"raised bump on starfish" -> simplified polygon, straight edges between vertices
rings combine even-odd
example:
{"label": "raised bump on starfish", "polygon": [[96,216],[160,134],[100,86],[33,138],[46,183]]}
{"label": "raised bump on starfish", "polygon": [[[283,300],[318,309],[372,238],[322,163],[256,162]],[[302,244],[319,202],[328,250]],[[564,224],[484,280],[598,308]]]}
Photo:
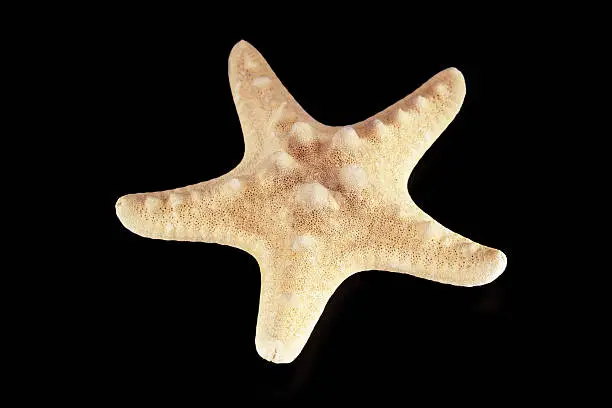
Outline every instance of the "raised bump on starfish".
{"label": "raised bump on starfish", "polygon": [[136,234],[151,238],[219,243],[243,249],[256,257],[261,269],[261,291],[255,346],[263,358],[277,363],[290,362],[300,353],[332,294],[345,278],[361,270],[376,269],[406,273],[440,282],[465,286],[481,285],[493,280],[505,270],[506,258],[502,252],[476,243],[445,228],[419,209],[409,196],[406,186],[410,173],[420,158],[458,113],[465,94],[464,78],[454,67],[440,72],[410,95],[376,115],[354,125],[342,127],[326,126],[311,118],[288,93],[264,59],[250,44],[240,41],[231,51],[229,61],[229,79],[245,140],[245,154],[239,165],[227,174],[215,179],[183,188],[152,193],[125,195],[117,201],[116,212],[123,225]]}

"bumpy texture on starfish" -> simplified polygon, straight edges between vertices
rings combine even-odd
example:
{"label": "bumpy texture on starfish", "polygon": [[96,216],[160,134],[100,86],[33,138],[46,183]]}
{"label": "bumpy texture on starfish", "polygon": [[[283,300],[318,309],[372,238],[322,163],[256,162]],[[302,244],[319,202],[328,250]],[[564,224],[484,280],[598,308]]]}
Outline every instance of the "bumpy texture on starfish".
{"label": "bumpy texture on starfish", "polygon": [[358,271],[375,269],[406,273],[439,282],[464,286],[482,285],[492,281],[502,273],[507,259],[501,251],[480,245],[445,228],[419,209],[407,193],[407,180],[416,163],[458,113],[465,94],[465,83],[461,73],[454,67],[440,72],[410,95],[378,114],[351,126],[341,127],[326,126],[311,118],[290,95],[258,51],[244,40],[232,48],[229,60],[229,80],[245,139],[245,155],[237,167],[221,177],[186,187],[167,191],[125,195],[117,201],[116,212],[123,225],[136,234],[156,239],[209,242],[230,245],[246,251],[256,258],[261,269],[261,291],[255,342],[258,353],[265,359],[277,363],[292,362],[302,350],[331,295],[344,280]]}

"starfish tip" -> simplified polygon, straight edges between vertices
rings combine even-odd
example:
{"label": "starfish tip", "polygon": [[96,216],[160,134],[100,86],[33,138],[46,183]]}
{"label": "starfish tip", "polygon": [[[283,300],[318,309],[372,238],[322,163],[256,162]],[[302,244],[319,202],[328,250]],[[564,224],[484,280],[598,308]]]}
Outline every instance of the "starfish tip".
{"label": "starfish tip", "polygon": [[116,213],[117,216],[124,227],[133,232],[134,230],[134,225],[135,214],[137,207],[137,202],[138,200],[134,194],[130,194],[122,196],[118,199],[115,205]]}
{"label": "starfish tip", "polygon": [[124,212],[127,206],[129,206],[130,200],[130,196],[132,195],[124,195],[119,198],[116,202],[115,207],[117,215],[121,218],[121,216]]}
{"label": "starfish tip", "polygon": [[498,272],[497,276],[499,276],[506,269],[507,263],[507,256],[500,250],[496,250],[496,271]]}
{"label": "starfish tip", "polygon": [[237,48],[248,47],[252,47],[252,45],[250,43],[243,39],[242,39],[239,41],[233,46],[232,51],[239,49]]}
{"label": "starfish tip", "polygon": [[488,273],[485,274],[481,282],[478,283],[478,285],[484,285],[492,282],[498,278],[502,274],[506,268],[507,264],[507,258],[505,254],[501,251],[496,249],[489,249],[489,254],[488,258],[490,263],[489,264]]}
{"label": "starfish tip", "polygon": [[256,338],[256,348],[260,356],[266,360],[278,364],[283,364],[290,363],[295,360],[295,359],[299,353],[291,352],[282,341],[272,339],[265,341],[258,341]]}
{"label": "starfish tip", "polygon": [[461,71],[455,67],[451,67],[441,72],[451,79],[449,80],[454,83],[460,87],[462,92],[465,92],[465,78]]}

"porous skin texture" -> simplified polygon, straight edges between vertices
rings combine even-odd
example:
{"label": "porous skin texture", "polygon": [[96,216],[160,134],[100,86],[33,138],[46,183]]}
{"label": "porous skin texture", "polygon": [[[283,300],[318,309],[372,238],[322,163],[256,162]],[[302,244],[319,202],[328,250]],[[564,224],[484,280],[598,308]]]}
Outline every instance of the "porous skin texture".
{"label": "porous skin texture", "polygon": [[124,195],[117,201],[116,212],[124,226],[138,235],[158,239],[217,243],[240,248],[255,257],[261,269],[261,292],[255,341],[257,351],[264,359],[277,363],[290,363],[300,353],[332,294],[343,281],[356,272],[373,269],[405,273],[443,283],[464,286],[482,285],[492,281],[505,270],[506,258],[501,251],[478,244],[445,228],[417,207],[407,192],[407,180],[419,159],[455,117],[464,99],[465,83],[462,74],[453,67],[440,72],[407,97],[368,119],[350,126],[326,126],[311,118],[290,95],[258,51],[244,40],[232,48],[229,60],[229,80],[245,141],[245,154],[238,167],[218,178],[171,191]]}

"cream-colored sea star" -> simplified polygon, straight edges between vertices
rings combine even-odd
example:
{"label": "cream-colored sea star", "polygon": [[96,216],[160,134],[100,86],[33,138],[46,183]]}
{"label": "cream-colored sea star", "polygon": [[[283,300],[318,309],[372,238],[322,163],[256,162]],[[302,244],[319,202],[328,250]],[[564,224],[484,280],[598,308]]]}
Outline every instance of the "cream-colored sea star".
{"label": "cream-colored sea star", "polygon": [[303,348],[331,295],[344,280],[358,271],[374,269],[400,272],[444,283],[467,286],[487,284],[501,274],[506,266],[506,258],[501,251],[480,245],[447,229],[419,209],[408,194],[407,183],[410,173],[424,153],[450,123],[460,108],[465,94],[465,83],[461,73],[453,68],[442,71],[404,99],[368,119],[351,126],[340,127],[323,125],[309,116],[287,91],[261,55],[248,42],[240,41],[232,50],[229,59],[229,80],[245,139],[245,154],[238,166],[219,178],[172,190],[123,196],[117,201],[116,212],[123,225],[136,234],[156,239],[209,242],[230,245],[246,251],[256,258],[261,268],[261,293],[255,343],[259,354],[265,359],[278,363],[292,362]]}

